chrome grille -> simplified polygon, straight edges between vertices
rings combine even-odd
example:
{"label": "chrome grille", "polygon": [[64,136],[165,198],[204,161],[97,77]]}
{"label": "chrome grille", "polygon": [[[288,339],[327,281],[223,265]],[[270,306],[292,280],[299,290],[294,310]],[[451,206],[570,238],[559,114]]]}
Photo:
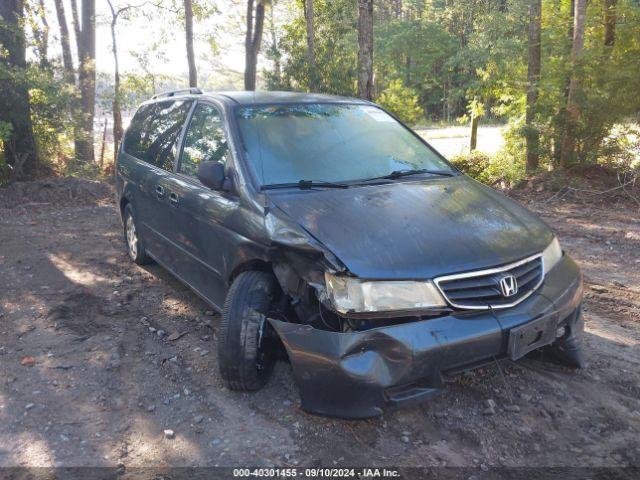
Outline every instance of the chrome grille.
{"label": "chrome grille", "polygon": [[[542,284],[543,276],[542,254],[538,254],[513,263],[500,267],[439,277],[433,280],[449,304],[457,308],[471,309],[506,308],[513,306],[521,302],[529,296]],[[506,296],[500,282],[505,279],[507,293],[509,293],[510,279],[511,275],[515,280],[517,287],[517,293]]]}

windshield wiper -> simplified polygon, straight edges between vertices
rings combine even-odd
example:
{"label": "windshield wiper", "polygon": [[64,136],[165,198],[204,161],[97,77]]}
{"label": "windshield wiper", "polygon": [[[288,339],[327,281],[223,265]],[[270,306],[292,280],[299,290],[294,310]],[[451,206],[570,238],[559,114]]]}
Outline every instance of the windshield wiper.
{"label": "windshield wiper", "polygon": [[341,183],[336,183],[327,181],[319,180],[301,180],[296,182],[273,184],[263,185],[260,190],[291,188],[310,189],[314,187],[343,189],[351,187],[350,185]]}
{"label": "windshield wiper", "polygon": [[438,175],[447,177],[451,177],[457,174],[451,171],[445,170],[418,169],[410,169],[408,170],[400,170],[394,171],[386,175],[364,179],[361,181],[366,181],[386,179],[396,179],[407,176],[419,174],[427,174]]}

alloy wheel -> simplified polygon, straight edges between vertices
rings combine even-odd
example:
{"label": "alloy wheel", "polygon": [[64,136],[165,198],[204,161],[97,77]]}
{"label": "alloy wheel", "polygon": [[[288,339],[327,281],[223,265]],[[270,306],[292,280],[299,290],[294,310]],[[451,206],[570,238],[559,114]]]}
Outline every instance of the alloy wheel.
{"label": "alloy wheel", "polygon": [[138,252],[138,239],[133,217],[129,215],[126,221],[126,237],[128,249],[129,254],[131,258],[135,260],[137,256]]}

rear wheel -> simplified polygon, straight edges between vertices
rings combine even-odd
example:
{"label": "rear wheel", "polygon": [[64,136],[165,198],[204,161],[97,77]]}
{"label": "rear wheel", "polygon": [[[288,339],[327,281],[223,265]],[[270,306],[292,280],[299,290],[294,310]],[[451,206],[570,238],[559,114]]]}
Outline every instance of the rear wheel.
{"label": "rear wheel", "polygon": [[142,265],[150,262],[150,260],[146,253],[144,241],[140,235],[136,224],[131,205],[127,204],[124,210],[124,233],[128,256],[137,264]]}
{"label": "rear wheel", "polygon": [[267,316],[274,306],[280,293],[280,289],[274,276],[266,272],[258,271],[248,271],[240,274],[234,281],[227,295],[223,310],[218,342],[218,358],[220,373],[224,384],[232,390],[253,391],[260,389],[267,381],[272,371],[277,355],[277,335],[267,320]]}

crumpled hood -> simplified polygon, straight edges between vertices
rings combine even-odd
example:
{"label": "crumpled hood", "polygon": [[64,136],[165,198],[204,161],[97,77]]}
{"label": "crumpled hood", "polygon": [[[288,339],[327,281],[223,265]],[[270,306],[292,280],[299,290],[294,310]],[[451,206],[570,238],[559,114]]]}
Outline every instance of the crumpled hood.
{"label": "crumpled hood", "polygon": [[553,235],[544,222],[527,210],[499,193],[464,176],[458,176],[336,190],[269,192],[269,198],[277,207],[335,254],[347,267],[351,273],[362,278],[381,279],[408,279],[431,278],[442,275],[500,265],[540,252],[551,242]]}

